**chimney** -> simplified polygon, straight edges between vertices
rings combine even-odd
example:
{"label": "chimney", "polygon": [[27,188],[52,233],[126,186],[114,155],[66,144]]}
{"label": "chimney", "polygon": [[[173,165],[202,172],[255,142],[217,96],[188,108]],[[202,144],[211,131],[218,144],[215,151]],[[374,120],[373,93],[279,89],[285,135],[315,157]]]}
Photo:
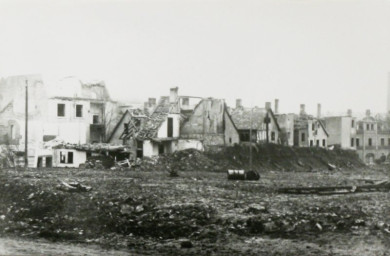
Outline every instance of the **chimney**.
{"label": "chimney", "polygon": [[236,99],[236,108],[241,108],[242,106],[242,99]]}
{"label": "chimney", "polygon": [[279,112],[279,99],[275,99],[274,108],[275,115],[276,114],[280,113]]}
{"label": "chimney", "polygon": [[347,111],[347,116],[352,117],[352,111],[353,110],[349,109]]}
{"label": "chimney", "polygon": [[149,102],[144,102],[144,111],[148,111],[149,107]]}
{"label": "chimney", "polygon": [[265,104],[265,108],[268,110],[271,109],[271,102],[266,102]]}
{"label": "chimney", "polygon": [[178,98],[178,87],[173,87],[175,88],[171,88],[170,91],[169,102],[172,103],[176,103]]}
{"label": "chimney", "polygon": [[149,97],[148,102],[149,107],[153,107],[156,106],[156,98],[150,98]]}
{"label": "chimney", "polygon": [[305,104],[300,104],[300,115],[306,115],[305,108]]}
{"label": "chimney", "polygon": [[366,115],[368,118],[371,114],[370,109],[367,109],[366,111]]}
{"label": "chimney", "polygon": [[389,113],[390,111],[390,71],[388,74],[388,81],[387,96],[387,113]]}
{"label": "chimney", "polygon": [[318,119],[321,118],[321,105],[319,102],[317,105],[317,117]]}

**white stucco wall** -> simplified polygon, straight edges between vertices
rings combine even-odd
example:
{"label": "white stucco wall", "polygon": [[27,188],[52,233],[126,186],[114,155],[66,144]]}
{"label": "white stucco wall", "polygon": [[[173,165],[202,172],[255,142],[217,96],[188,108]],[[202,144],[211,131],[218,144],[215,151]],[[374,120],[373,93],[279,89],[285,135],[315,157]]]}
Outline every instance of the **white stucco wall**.
{"label": "white stucco wall", "polygon": [[[53,159],[53,167],[79,167],[79,165],[85,163],[86,161],[86,152],[82,151],[78,151],[73,149],[56,149],[54,150]],[[68,162],[67,155],[68,157],[68,152],[73,152],[73,163],[67,163]],[[65,156],[65,161],[66,163],[61,163],[60,158],[60,153],[63,152]]]}
{"label": "white stucco wall", "polygon": [[[180,133],[180,115],[178,114],[170,114],[169,113],[168,118],[173,118],[173,136],[171,137],[179,137]],[[159,128],[157,136],[159,138],[167,138],[168,130],[168,120],[166,119]]]}
{"label": "white stucco wall", "polygon": [[144,142],[143,140],[143,156],[146,157],[150,157],[158,155],[158,146],[153,143],[153,142],[149,140],[145,140]]}
{"label": "white stucco wall", "polygon": [[[310,146],[310,140],[313,140],[313,146],[316,146],[317,140],[319,140],[319,147],[327,147],[328,143],[328,137],[321,125],[320,125],[318,121],[308,120],[308,146]],[[313,122],[315,126],[315,130],[313,132],[312,127],[312,126]],[[323,145],[323,140],[325,140],[325,145]],[[315,132],[316,130],[316,134]]]}

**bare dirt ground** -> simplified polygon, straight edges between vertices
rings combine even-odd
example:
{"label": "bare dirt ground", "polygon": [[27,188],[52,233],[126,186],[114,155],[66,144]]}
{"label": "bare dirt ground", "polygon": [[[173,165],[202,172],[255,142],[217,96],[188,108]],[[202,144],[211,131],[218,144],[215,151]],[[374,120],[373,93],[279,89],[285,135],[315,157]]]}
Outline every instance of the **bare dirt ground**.
{"label": "bare dirt ground", "polygon": [[63,243],[55,243],[47,241],[42,239],[34,240],[29,240],[18,238],[8,238],[0,238],[0,255],[71,255],[69,256],[78,255],[106,255],[110,256],[119,255],[128,255],[129,252],[118,250],[109,250],[103,249],[99,246],[96,245],[92,246],[81,245],[77,244]]}
{"label": "bare dirt ground", "polygon": [[[385,166],[375,168],[331,171],[321,170],[313,172],[290,172],[272,171],[262,172],[260,181],[228,181],[225,173],[207,172],[179,172],[179,177],[170,178],[168,172],[140,171],[120,171],[67,169],[18,170],[10,169],[0,171],[0,228],[3,238],[0,242],[0,254],[24,254],[117,255],[124,254],[157,255],[366,255],[389,255],[390,243],[390,196],[388,192],[357,193],[337,195],[294,195],[277,193],[276,188],[288,186],[317,186],[358,185],[373,181],[389,179],[390,170]],[[87,192],[68,192],[57,189],[61,182],[77,181],[93,189]],[[22,237],[29,240],[15,240],[11,237]],[[48,249],[40,252],[38,248]]]}

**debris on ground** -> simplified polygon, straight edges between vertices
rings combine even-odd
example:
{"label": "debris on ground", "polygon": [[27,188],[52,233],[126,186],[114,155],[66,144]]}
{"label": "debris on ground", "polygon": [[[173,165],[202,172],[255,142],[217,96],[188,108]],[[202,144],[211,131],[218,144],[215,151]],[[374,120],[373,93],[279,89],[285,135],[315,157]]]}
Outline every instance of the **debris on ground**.
{"label": "debris on ground", "polygon": [[390,191],[390,182],[386,180],[377,183],[373,185],[350,186],[334,186],[312,187],[291,187],[279,188],[278,191],[279,193],[298,194],[320,194],[324,195],[337,194],[343,194],[363,192],[386,192]]}
{"label": "debris on ground", "polygon": [[78,182],[71,182],[69,183],[62,181],[60,185],[57,186],[57,189],[62,191],[71,192],[87,192],[92,190],[92,187],[88,186],[86,186]]}

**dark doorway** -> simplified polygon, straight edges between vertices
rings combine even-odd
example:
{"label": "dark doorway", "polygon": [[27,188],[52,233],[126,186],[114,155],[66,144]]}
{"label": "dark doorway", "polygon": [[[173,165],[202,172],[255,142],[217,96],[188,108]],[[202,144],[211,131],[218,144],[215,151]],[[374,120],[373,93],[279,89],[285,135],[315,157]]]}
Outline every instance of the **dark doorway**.
{"label": "dark doorway", "polygon": [[52,157],[46,157],[46,167],[52,167]]}
{"label": "dark doorway", "polygon": [[164,146],[162,143],[158,145],[158,150],[159,154],[164,154]]}
{"label": "dark doorway", "polygon": [[38,157],[37,167],[40,168],[42,167],[42,157]]}
{"label": "dark doorway", "polygon": [[168,132],[167,137],[173,137],[173,118],[168,118]]}
{"label": "dark doorway", "polygon": [[73,152],[68,152],[68,161],[66,161],[70,164],[73,164]]}
{"label": "dark doorway", "polygon": [[138,141],[136,142],[137,146],[136,157],[139,158],[143,158],[143,141]]}

